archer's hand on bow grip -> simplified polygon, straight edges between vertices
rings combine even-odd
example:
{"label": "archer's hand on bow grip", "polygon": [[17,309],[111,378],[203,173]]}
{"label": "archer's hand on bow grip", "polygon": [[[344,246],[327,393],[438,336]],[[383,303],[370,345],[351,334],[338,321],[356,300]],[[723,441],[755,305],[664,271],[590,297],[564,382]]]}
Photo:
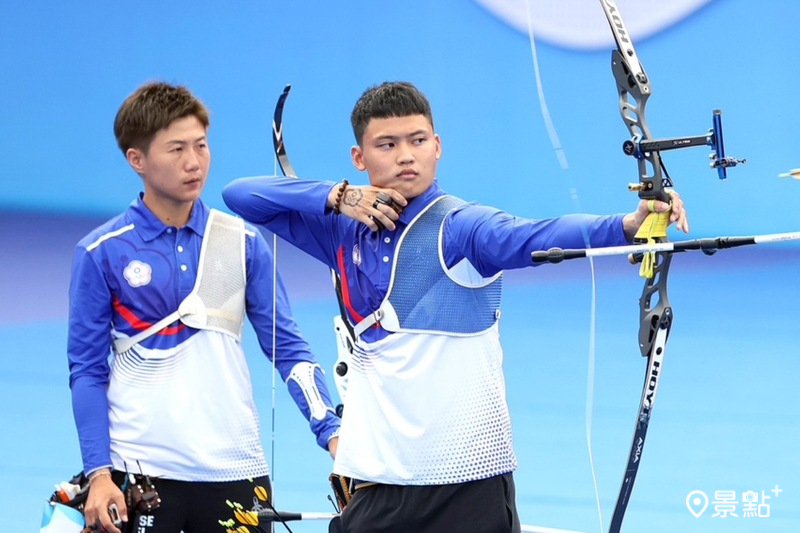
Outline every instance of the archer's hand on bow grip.
{"label": "archer's hand on bow grip", "polygon": [[[647,208],[649,213],[637,231],[634,238],[634,243],[649,244],[666,241],[667,228],[669,224],[672,213],[671,203],[670,208],[664,211],[656,211],[656,200],[647,200]],[[645,252],[641,260],[640,272],[640,276],[648,279],[653,278],[656,259],[656,252]]]}

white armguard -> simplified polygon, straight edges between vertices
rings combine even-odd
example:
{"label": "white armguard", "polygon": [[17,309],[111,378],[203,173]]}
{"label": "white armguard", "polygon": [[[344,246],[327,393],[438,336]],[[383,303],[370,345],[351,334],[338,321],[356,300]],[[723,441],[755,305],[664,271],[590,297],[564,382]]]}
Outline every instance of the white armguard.
{"label": "white armguard", "polygon": [[290,380],[296,382],[303,394],[308,404],[311,418],[318,420],[324,419],[329,409],[325,404],[321,396],[314,377],[315,371],[320,366],[307,362],[300,362],[293,367],[287,380],[287,385]]}

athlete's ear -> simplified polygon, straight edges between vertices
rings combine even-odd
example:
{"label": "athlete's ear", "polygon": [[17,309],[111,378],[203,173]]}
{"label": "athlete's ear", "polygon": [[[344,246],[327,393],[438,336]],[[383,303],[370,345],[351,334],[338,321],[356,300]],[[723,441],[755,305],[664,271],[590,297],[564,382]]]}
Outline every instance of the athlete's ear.
{"label": "athlete's ear", "polygon": [[133,169],[133,170],[139,174],[143,173],[144,154],[140,149],[136,148],[129,148],[126,152],[126,158],[129,164]]}
{"label": "athlete's ear", "polygon": [[360,171],[366,170],[366,166],[363,159],[363,151],[360,146],[356,145],[351,148],[351,158],[354,166]]}
{"label": "athlete's ear", "polygon": [[438,134],[434,134],[434,140],[436,144],[436,160],[439,160],[442,154],[442,150],[441,139],[439,135]]}

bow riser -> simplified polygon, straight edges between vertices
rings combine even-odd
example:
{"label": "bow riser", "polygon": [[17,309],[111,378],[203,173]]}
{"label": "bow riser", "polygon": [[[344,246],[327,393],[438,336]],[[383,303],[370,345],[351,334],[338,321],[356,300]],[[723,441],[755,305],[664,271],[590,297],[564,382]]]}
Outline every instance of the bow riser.
{"label": "bow riser", "polygon": [[672,310],[669,302],[667,290],[667,275],[672,257],[671,253],[656,253],[656,259],[657,263],[654,267],[654,274],[652,278],[647,278],[640,299],[640,314],[639,345],[642,356],[647,357],[652,355],[655,351],[655,340],[659,331],[666,328],[668,334],[672,319]]}
{"label": "bow riser", "polygon": [[[611,0],[600,0],[619,50],[612,50],[612,69],[618,88],[620,114],[635,143],[643,139],[650,139],[651,135],[645,119],[646,104],[651,92],[649,79],[638,58],[628,31],[625,26],[615,2]],[[672,186],[669,178],[663,179],[661,158],[658,151],[636,153],[640,178],[638,183],[629,185],[629,190],[637,191],[641,199],[655,199],[669,202],[669,198],[664,188]]]}
{"label": "bow riser", "polygon": [[630,146],[638,147],[643,141],[652,138],[649,128],[645,119],[646,105],[650,95],[650,87],[643,69],[639,65],[639,78],[632,69],[632,64],[617,50],[613,50],[611,64],[618,90],[620,114],[631,136],[631,141],[626,141],[622,149],[629,155],[634,155],[637,159],[639,174],[639,182],[628,186],[629,190],[636,191],[641,199],[653,199],[669,202],[669,197],[665,189],[673,186],[671,180],[662,172],[663,164],[658,150],[638,151],[631,152]]}

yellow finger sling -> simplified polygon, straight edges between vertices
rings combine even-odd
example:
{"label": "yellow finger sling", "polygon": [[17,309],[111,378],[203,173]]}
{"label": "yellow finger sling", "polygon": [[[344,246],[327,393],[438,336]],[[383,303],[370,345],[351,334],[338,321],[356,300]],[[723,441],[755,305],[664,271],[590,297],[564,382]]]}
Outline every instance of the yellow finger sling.
{"label": "yellow finger sling", "polygon": [[[671,213],[671,203],[669,210],[662,212],[656,212],[655,207],[655,200],[649,200],[647,205],[650,212],[645,220],[639,228],[635,236],[634,241],[639,243],[652,244],[665,241]],[[640,276],[646,278],[652,278],[654,274],[656,252],[645,252],[642,259],[640,269]]]}

